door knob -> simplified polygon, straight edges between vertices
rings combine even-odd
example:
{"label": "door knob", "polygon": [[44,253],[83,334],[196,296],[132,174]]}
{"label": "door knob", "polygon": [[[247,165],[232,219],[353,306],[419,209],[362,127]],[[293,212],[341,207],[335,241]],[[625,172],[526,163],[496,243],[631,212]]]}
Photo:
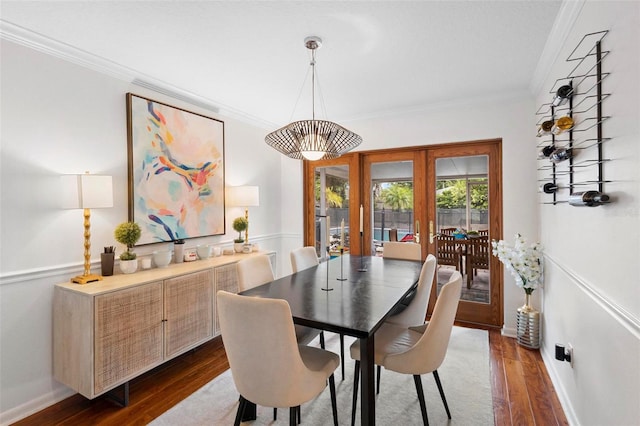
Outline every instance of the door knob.
{"label": "door knob", "polygon": [[429,240],[430,244],[433,244],[434,240],[434,229],[433,222],[431,219],[429,222]]}

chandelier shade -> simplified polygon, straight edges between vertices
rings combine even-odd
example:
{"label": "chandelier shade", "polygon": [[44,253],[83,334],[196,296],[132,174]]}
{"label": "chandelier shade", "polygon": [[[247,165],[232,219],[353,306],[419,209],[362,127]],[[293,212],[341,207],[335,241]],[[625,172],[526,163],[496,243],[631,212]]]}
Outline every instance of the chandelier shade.
{"label": "chandelier shade", "polygon": [[322,40],[315,36],[305,38],[305,46],[313,53],[310,65],[312,70],[312,119],[293,122],[269,134],[264,138],[267,144],[283,154],[293,159],[304,159],[312,161],[323,159],[332,159],[340,156],[361,144],[363,140],[360,136],[333,122],[315,119],[315,50],[321,46]]}
{"label": "chandelier shade", "polygon": [[324,120],[301,120],[289,124],[269,134],[265,138],[266,143],[275,149],[293,159],[307,159],[312,161],[322,159],[331,159],[336,158],[356,147],[362,142],[362,137],[333,122]]}

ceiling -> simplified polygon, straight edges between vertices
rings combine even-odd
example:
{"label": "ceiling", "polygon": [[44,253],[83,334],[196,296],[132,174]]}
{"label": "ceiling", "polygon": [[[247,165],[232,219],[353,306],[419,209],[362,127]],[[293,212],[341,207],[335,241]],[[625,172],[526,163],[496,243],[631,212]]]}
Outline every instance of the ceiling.
{"label": "ceiling", "polygon": [[3,32],[11,31],[34,35],[57,46],[114,67],[130,71],[138,80],[160,86],[202,101],[221,113],[230,112],[268,126],[281,126],[292,120],[311,118],[310,55],[303,42],[306,36],[317,35],[324,40],[316,55],[319,91],[316,95],[316,117],[341,122],[398,113],[456,101],[530,92],[538,64],[562,4],[560,0],[540,1],[191,1],[3,1],[0,5]]}

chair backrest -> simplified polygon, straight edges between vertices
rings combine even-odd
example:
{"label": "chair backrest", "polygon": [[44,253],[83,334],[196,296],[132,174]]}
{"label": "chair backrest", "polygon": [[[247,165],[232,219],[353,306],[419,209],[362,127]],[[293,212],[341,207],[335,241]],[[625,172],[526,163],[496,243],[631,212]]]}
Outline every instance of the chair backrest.
{"label": "chair backrest", "polygon": [[409,242],[394,242],[390,241],[384,243],[383,248],[383,257],[386,258],[398,259],[415,260],[422,260],[421,252],[421,248],[420,244]]}
{"label": "chair backrest", "polygon": [[489,269],[489,251],[490,253],[488,236],[478,236],[480,237],[470,238],[467,242],[467,251],[468,265],[475,269]]}
{"label": "chair backrest", "polygon": [[274,280],[274,275],[269,257],[266,255],[258,254],[260,255],[254,255],[242,260],[237,263],[238,283],[239,292],[247,290]]}
{"label": "chair backrest", "polygon": [[461,293],[462,277],[456,270],[451,276],[450,280],[442,287],[435,305],[434,310],[424,333],[412,348],[404,352],[387,356],[383,361],[384,367],[397,372],[408,374],[427,374],[437,369],[443,361],[446,353]]}
{"label": "chair backrest", "polygon": [[451,227],[449,228],[441,228],[439,232],[442,235],[453,235],[456,229],[455,227]]}
{"label": "chair backrest", "polygon": [[284,300],[243,296],[223,291],[217,291],[217,304],[222,338],[234,382],[239,393],[246,399],[258,405],[270,407],[289,407],[296,406],[316,395],[324,388],[326,382],[309,379],[318,372],[309,371],[302,360],[296,340],[291,311],[288,303]]}
{"label": "chair backrest", "polygon": [[429,297],[431,290],[436,267],[436,258],[430,253],[426,259],[422,267],[415,295],[410,303],[403,311],[396,315],[389,317],[387,322],[408,327],[423,324],[425,320],[427,311]]}
{"label": "chair backrest", "polygon": [[458,248],[454,235],[440,234],[437,238],[437,258],[438,264],[443,265],[449,265],[454,266],[458,269],[460,262],[460,252]]}
{"label": "chair backrest", "polygon": [[305,246],[291,251],[290,255],[292,270],[294,273],[320,264],[314,247],[310,246]]}

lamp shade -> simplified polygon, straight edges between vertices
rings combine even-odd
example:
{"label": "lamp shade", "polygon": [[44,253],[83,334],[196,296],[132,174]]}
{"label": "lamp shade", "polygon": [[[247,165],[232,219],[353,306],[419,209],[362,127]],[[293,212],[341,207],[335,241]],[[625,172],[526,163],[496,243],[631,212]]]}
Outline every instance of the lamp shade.
{"label": "lamp shade", "polygon": [[63,208],[71,209],[84,208],[82,209],[105,208],[113,207],[113,197],[112,176],[82,174],[80,175],[65,175],[61,176],[62,197],[61,198]]}
{"label": "lamp shade", "polygon": [[259,206],[259,186],[237,186],[235,187],[228,187],[226,193],[226,199],[229,206],[246,207]]}

